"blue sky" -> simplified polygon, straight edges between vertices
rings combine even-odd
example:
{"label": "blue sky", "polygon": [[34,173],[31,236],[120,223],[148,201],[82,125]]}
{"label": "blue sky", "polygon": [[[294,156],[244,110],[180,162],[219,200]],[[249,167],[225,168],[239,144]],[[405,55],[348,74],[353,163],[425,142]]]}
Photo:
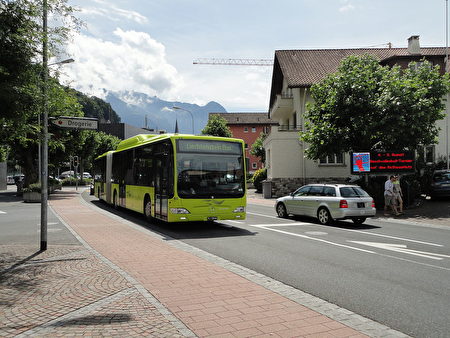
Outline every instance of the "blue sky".
{"label": "blue sky", "polygon": [[118,91],[138,91],[167,100],[204,104],[210,101],[217,101],[229,111],[268,111],[272,67],[259,67],[192,65],[195,58],[273,58],[276,49],[354,48],[376,46],[383,47],[390,41],[394,47],[406,47],[408,37],[419,34],[421,46],[445,46],[445,0],[279,0],[275,1],[255,0],[70,0],[69,3],[79,8],[77,16],[84,21],[85,27],[75,36],[66,50],[77,62],[65,66],[65,79],[70,85],[87,93],[102,96],[103,89]]}

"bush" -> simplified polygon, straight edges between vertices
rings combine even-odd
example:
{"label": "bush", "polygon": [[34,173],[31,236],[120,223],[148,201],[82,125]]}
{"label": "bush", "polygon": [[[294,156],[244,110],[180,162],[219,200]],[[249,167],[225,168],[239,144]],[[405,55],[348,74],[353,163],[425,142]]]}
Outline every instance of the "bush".
{"label": "bush", "polygon": [[266,180],[267,178],[267,169],[265,168],[264,168],[257,170],[254,174],[252,180],[255,188],[257,192],[262,192],[262,181]]}
{"label": "bush", "polygon": [[[62,182],[61,182],[63,186],[75,186],[77,183],[77,179],[73,177],[70,177],[63,179]],[[93,179],[78,179],[78,185],[83,186],[91,184],[92,180]]]}
{"label": "bush", "polygon": [[[61,189],[61,182],[58,181],[58,180],[51,178],[49,178],[48,181],[48,192],[49,194],[55,190],[57,189]],[[39,183],[34,183],[27,186],[29,187],[23,188],[23,192],[36,192],[41,193],[41,184]]]}
{"label": "bush", "polygon": [[41,193],[41,184],[39,183],[34,183],[32,184],[31,184],[27,187],[22,189],[24,193],[29,192],[36,192]]}

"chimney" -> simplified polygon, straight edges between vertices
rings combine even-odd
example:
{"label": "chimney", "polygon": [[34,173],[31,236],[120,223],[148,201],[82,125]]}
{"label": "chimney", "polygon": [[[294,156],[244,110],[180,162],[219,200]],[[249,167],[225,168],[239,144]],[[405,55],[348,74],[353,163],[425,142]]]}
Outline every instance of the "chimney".
{"label": "chimney", "polygon": [[418,35],[414,35],[409,38],[408,39],[408,53],[411,54],[421,54],[420,47],[419,37]]}

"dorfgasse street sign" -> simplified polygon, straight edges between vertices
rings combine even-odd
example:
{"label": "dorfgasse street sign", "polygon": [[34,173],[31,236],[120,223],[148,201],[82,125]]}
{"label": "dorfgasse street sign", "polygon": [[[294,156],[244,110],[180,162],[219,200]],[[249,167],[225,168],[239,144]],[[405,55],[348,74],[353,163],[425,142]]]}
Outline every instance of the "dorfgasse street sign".
{"label": "dorfgasse street sign", "polygon": [[78,129],[82,129],[97,130],[98,128],[98,119],[94,118],[76,117],[71,117],[61,116],[63,117],[59,117],[51,119],[52,124],[62,128]]}

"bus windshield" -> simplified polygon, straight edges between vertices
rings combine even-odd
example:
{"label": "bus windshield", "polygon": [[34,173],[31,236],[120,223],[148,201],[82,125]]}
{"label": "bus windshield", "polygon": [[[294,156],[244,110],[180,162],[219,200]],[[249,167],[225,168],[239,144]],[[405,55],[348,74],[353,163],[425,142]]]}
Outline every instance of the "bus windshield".
{"label": "bus windshield", "polygon": [[[244,196],[245,191],[245,176],[243,162],[242,149],[240,143],[223,142],[231,145],[228,152],[218,141],[211,142],[203,140],[201,146],[197,146],[190,144],[190,148],[178,143],[177,162],[178,194],[180,198],[232,198]],[[188,141],[192,144],[192,139]],[[177,140],[182,142],[186,140]]]}

